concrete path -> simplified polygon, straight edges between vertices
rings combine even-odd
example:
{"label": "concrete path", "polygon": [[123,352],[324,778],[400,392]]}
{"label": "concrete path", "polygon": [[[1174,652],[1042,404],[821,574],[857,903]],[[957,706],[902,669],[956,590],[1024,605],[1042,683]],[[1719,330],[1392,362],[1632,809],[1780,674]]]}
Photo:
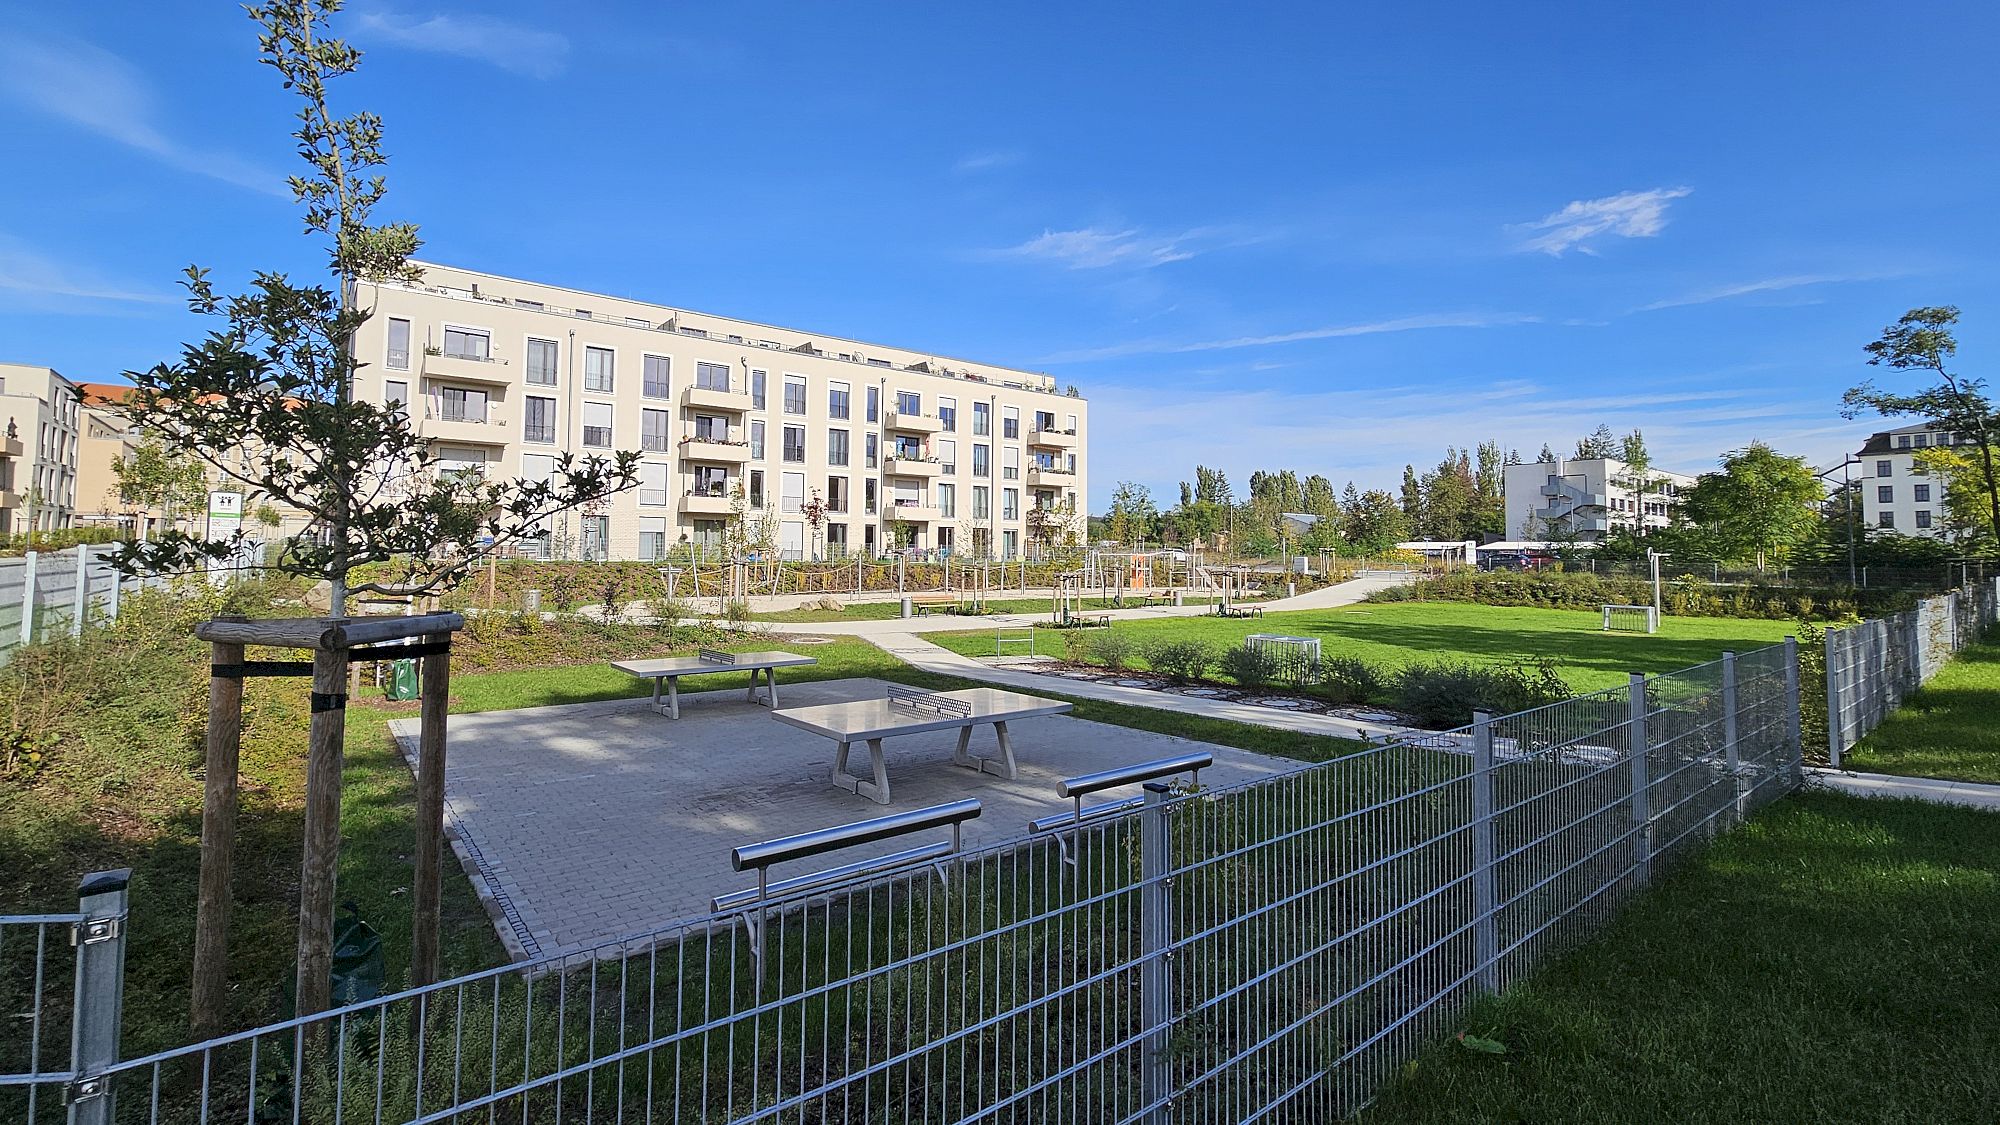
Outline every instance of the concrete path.
{"label": "concrete path", "polygon": [[1822,767],[1808,767],[1804,772],[1816,785],[1857,796],[1916,799],[1938,804],[1957,805],[2000,811],[2000,785],[1975,783],[1927,778],[1850,772]]}

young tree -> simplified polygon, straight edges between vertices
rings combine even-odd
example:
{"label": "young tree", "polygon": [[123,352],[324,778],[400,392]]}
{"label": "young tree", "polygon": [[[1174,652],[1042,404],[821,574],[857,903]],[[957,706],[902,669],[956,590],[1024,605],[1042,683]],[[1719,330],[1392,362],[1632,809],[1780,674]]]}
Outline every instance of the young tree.
{"label": "young tree", "polygon": [[1197,465],[1193,500],[1198,502],[1226,506],[1234,502],[1231,487],[1223,471]]}
{"label": "young tree", "polygon": [[1537,463],[1548,464],[1554,463],[1558,461],[1558,457],[1550,446],[1546,442],[1541,449],[1537,459]]}
{"label": "young tree", "polygon": [[[340,0],[272,0],[246,9],[259,26],[261,59],[301,101],[296,146],[308,169],[289,181],[308,231],[325,238],[330,284],[296,284],[283,273],[258,272],[248,293],[224,297],[200,266],[189,266],[185,281],[191,311],[219,322],[205,340],[186,346],[177,360],[127,374],[136,387],[122,411],[168,448],[190,455],[247,492],[246,502],[275,502],[307,513],[306,533],[287,541],[267,567],[328,582],[331,614],[343,616],[350,593],[419,595],[453,586],[493,547],[529,535],[550,516],[602,499],[636,483],[637,453],[577,460],[565,454],[547,480],[496,482],[479,473],[445,471],[401,405],[357,401],[351,392],[359,366],[353,337],[373,311],[357,306],[358,281],[414,282],[422,272],[408,260],[420,244],[414,224],[370,225],[371,214],[384,196],[381,118],[367,110],[337,118],[329,101],[329,84],[356,71],[361,53],[326,31]],[[232,555],[239,543],[171,530],[155,542],[129,545],[120,560],[127,568],[176,570]],[[356,583],[353,571],[367,564],[389,564],[388,576]]]}
{"label": "young tree", "polygon": [[1957,344],[1952,329],[1961,315],[1955,306],[1910,309],[1897,323],[1885,328],[1880,338],[1865,346],[1869,365],[1900,371],[1920,371],[1934,377],[1935,382],[1910,394],[1880,390],[1871,379],[1845,392],[1843,415],[1851,419],[1869,410],[1886,417],[1913,416],[1932,421],[1947,431],[1969,439],[1969,452],[1985,496],[1988,521],[2000,527],[2000,467],[1996,467],[1995,445],[2000,443],[2000,420],[1986,391],[1986,380],[1954,373],[1946,365],[1956,354]]}
{"label": "young tree", "polygon": [[1765,443],[1757,442],[1722,457],[1720,472],[1703,474],[1685,496],[1684,510],[1689,519],[1712,534],[1718,543],[1738,558],[1753,557],[1760,571],[1771,557],[1783,558],[1790,549],[1811,539],[1818,527],[1818,511],[1824,490],[1804,458],[1780,455]]}
{"label": "young tree", "polygon": [[1346,538],[1356,549],[1369,553],[1384,553],[1410,537],[1410,523],[1396,497],[1380,489],[1367,491],[1360,496],[1354,509],[1347,517]]}
{"label": "young tree", "polygon": [[1579,440],[1576,445],[1575,460],[1590,460],[1616,457],[1620,447],[1619,441],[1613,434],[1608,425],[1600,424],[1591,434]]}
{"label": "young tree", "polygon": [[1158,513],[1147,487],[1135,482],[1125,481],[1119,483],[1114,491],[1107,526],[1111,538],[1128,545],[1153,537],[1158,518]]}
{"label": "young tree", "polygon": [[1636,535],[1642,538],[1648,533],[1645,519],[1647,498],[1652,489],[1653,479],[1651,471],[1652,459],[1640,430],[1634,429],[1621,440],[1618,459],[1626,466],[1613,483],[1629,491],[1635,499],[1631,525]]}
{"label": "young tree", "polygon": [[1984,475],[1977,455],[1962,447],[1932,447],[1917,452],[1914,457],[1916,464],[1935,481],[1939,499],[1945,514],[1945,526],[1960,536],[1981,544],[1991,543],[2000,533],[2000,528],[1995,525]]}
{"label": "young tree", "polygon": [[1422,517],[1423,499],[1422,485],[1413,465],[1405,464],[1400,490],[1400,506],[1406,521],[1406,529],[1413,529]]}
{"label": "young tree", "polygon": [[176,528],[184,510],[200,511],[207,501],[208,481],[200,463],[189,455],[149,436],[141,439],[130,458],[114,461],[113,469],[116,480],[115,495],[119,503],[130,508],[159,509],[167,528]]}

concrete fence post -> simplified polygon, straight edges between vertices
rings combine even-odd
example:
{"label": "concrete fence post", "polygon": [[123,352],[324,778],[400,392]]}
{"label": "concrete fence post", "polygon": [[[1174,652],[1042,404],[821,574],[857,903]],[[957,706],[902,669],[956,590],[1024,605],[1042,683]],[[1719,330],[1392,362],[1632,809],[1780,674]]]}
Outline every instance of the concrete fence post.
{"label": "concrete fence post", "polygon": [[69,631],[72,638],[81,636],[88,607],[89,564],[88,545],[78,544],[75,549],[75,585],[72,598],[72,609]]}
{"label": "concrete fence post", "polygon": [[1170,790],[1166,783],[1155,781],[1144,785],[1144,809],[1140,818],[1140,877],[1139,900],[1141,933],[1140,1022],[1143,1039],[1140,1062],[1141,1100],[1146,1109],[1141,1119],[1152,1125],[1165,1125],[1169,1121],[1172,1075],[1169,1055],[1173,1020],[1171,964],[1172,944],[1169,878],[1172,864],[1166,807]]}
{"label": "concrete fence post", "polygon": [[1494,807],[1492,781],[1494,757],[1492,717],[1487,711],[1474,712],[1473,765],[1471,776],[1472,881],[1474,925],[1474,979],[1481,990],[1491,993],[1499,991],[1496,903]]}
{"label": "concrete fence post", "polygon": [[123,573],[115,567],[110,572],[110,585],[108,590],[105,610],[108,623],[115,623],[119,615],[122,590]]}
{"label": "concrete fence post", "polygon": [[102,1074],[117,1063],[122,1024],[122,1006],[130,869],[94,872],[82,880],[75,936],[76,966],[72,1031],[72,1066],[76,1076],[67,1093],[69,1125],[109,1125],[114,1119],[114,1093],[110,1079]]}
{"label": "concrete fence post", "polygon": [[24,556],[20,644],[33,645],[37,597],[37,574],[39,553],[29,549]]}
{"label": "concrete fence post", "polygon": [[1631,796],[1630,800],[1633,837],[1634,869],[1637,881],[1642,884],[1649,882],[1652,853],[1652,829],[1649,802],[1649,787],[1646,676],[1635,672],[1629,678],[1628,758],[1630,769]]}
{"label": "concrete fence post", "polygon": [[1824,635],[1824,664],[1829,764],[1832,768],[1839,769],[1845,746],[1845,722],[1843,714],[1843,691],[1842,678],[1848,674],[1844,643],[1839,639],[1844,635],[1840,630],[1828,629]]}

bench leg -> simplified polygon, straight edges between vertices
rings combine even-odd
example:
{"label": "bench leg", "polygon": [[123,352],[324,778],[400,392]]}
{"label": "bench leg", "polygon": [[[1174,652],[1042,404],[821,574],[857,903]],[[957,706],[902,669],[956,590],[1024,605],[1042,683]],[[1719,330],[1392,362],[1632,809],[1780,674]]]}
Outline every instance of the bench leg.
{"label": "bench leg", "polygon": [[678,700],[677,677],[666,677],[668,697],[669,717],[675,720],[680,719]]}
{"label": "bench leg", "polygon": [[864,796],[884,805],[890,803],[889,786],[880,738],[868,740],[873,780],[865,780],[848,772],[847,765],[851,743],[843,741],[839,743],[832,778],[833,784],[838,788]]}
{"label": "bench leg", "polygon": [[1016,762],[1006,723],[1002,721],[994,724],[1000,754],[996,757],[976,757],[969,754],[968,749],[973,727],[969,725],[960,728],[959,738],[953,759],[954,764],[981,772],[993,773],[1011,780],[1017,777]]}
{"label": "bench leg", "polygon": [[769,709],[776,710],[779,706],[778,691],[774,668],[764,669],[764,681]]}
{"label": "bench leg", "polygon": [[754,667],[750,669],[748,687],[746,693],[746,702],[756,702],[756,692],[760,670]]}

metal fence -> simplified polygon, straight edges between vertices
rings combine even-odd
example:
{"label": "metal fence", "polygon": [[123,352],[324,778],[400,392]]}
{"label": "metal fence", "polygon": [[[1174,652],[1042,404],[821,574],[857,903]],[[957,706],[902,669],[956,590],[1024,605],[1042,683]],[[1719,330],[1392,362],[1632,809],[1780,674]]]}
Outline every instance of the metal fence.
{"label": "metal fence", "polygon": [[578,954],[511,965],[297,1020],[102,1066],[82,1047],[73,1065],[1,1077],[41,1099],[4,1107],[11,1119],[145,1122],[624,1121],[717,1122],[1320,1122],[1352,1112],[1477,994],[1499,988],[1588,934],[1664,865],[1799,783],[1797,645],[1787,643],[1468,727],[1384,745],[1251,783],[1205,789],[1149,783],[1142,801],[979,850],[917,849],[918,864],[780,895]]}
{"label": "metal fence", "polygon": [[1838,769],[1842,754],[1873,730],[1914,691],[1930,679],[1959,649],[1973,642],[2000,619],[2000,578],[1991,578],[1939,596],[1920,599],[1913,609],[1826,632],[1825,637],[1825,677],[1829,764]]}

